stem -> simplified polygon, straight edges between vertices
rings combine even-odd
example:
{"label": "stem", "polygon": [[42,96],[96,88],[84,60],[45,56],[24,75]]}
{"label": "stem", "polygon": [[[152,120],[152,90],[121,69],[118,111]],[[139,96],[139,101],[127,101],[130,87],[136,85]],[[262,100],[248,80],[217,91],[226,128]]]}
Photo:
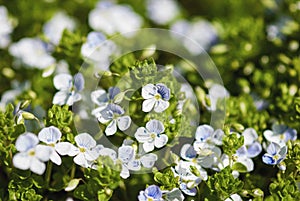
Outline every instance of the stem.
{"label": "stem", "polygon": [[51,161],[48,161],[46,172],[45,177],[46,185],[48,189],[50,183],[51,177],[52,168],[53,164]]}
{"label": "stem", "polygon": [[76,169],[76,167],[74,163],[73,162],[70,175],[71,179],[73,179],[75,175]]}
{"label": "stem", "polygon": [[127,192],[125,183],[122,181],[121,180],[119,186],[122,192],[124,200],[128,201],[129,200],[127,196]]}

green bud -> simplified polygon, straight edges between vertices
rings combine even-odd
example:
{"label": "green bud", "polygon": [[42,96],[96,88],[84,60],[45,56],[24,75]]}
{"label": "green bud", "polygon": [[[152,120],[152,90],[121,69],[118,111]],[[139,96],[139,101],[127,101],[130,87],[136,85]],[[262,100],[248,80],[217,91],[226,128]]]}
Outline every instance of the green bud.
{"label": "green bud", "polygon": [[36,119],[36,118],[32,113],[26,112],[22,112],[22,117],[25,119],[29,120]]}
{"label": "green bud", "polygon": [[65,191],[73,191],[78,185],[81,179],[72,179],[68,184],[68,185],[65,189]]}
{"label": "green bud", "polygon": [[31,102],[31,100],[27,100],[23,101],[20,105],[20,109],[24,109],[24,108],[28,107]]}
{"label": "green bud", "polygon": [[263,197],[264,195],[264,193],[261,189],[257,188],[253,190],[252,190],[254,198],[255,197]]}

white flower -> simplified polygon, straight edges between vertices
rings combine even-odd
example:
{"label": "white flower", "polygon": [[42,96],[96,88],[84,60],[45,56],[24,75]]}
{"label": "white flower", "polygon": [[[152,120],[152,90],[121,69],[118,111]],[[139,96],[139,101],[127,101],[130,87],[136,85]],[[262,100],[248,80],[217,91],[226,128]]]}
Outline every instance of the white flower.
{"label": "white flower", "polygon": [[122,131],[128,129],[131,123],[131,119],[130,116],[122,116],[125,112],[120,106],[112,103],[106,106],[97,108],[98,109],[93,110],[92,114],[95,115],[99,122],[103,124],[109,123],[105,130],[105,134],[108,136],[113,135],[117,132],[117,128],[118,128]]}
{"label": "white flower", "polygon": [[64,153],[70,156],[75,156],[74,159],[73,159],[76,164],[86,168],[91,166],[92,162],[98,158],[99,154],[98,147],[96,146],[96,142],[90,134],[86,133],[82,133],[76,136],[75,137],[75,141],[77,145],[77,147],[76,148],[73,144],[70,148],[69,146],[68,150]]}
{"label": "white flower", "polygon": [[55,95],[52,102],[53,104],[64,105],[66,104],[70,106],[74,104],[74,102],[81,100],[81,96],[78,92],[82,91],[84,87],[84,79],[82,74],[81,73],[77,73],[74,77],[68,74],[60,74],[55,76],[53,82],[56,89],[59,90]]}
{"label": "white flower", "polygon": [[154,150],[154,147],[159,148],[161,148],[167,144],[168,140],[168,136],[164,134],[162,134],[164,131],[164,126],[161,121],[155,120],[149,120],[151,121],[147,122],[146,127],[147,128],[143,127],[138,128],[135,134],[135,138],[136,138],[138,142],[143,143],[143,148],[145,151],[146,152],[150,152]]}
{"label": "white flower", "polygon": [[226,199],[224,200],[227,201],[242,201],[243,199],[239,196],[241,195],[239,195],[235,193],[236,194],[233,194],[229,197]]}
{"label": "white flower", "polygon": [[142,88],[142,97],[147,100],[144,100],[142,106],[142,110],[145,112],[150,112],[154,107],[154,111],[159,113],[164,111],[165,110],[169,107],[169,103],[168,101],[170,98],[170,89],[168,88],[163,84],[160,83],[155,85],[153,84],[148,84]]}
{"label": "white flower", "polygon": [[117,33],[121,33],[130,32],[136,30],[140,28],[142,24],[142,18],[131,9],[131,7],[124,5],[117,5],[110,3],[104,2],[100,2],[96,8],[89,13],[89,24],[94,30],[98,31],[102,31],[107,34],[110,35]]}
{"label": "white flower", "polygon": [[113,41],[109,40],[106,39],[105,35],[99,32],[90,32],[87,37],[87,41],[82,45],[81,49],[81,53],[83,57],[84,57],[94,64],[95,66],[101,68],[99,69],[105,70],[109,67],[110,63],[110,58],[116,51],[116,45]]}
{"label": "white flower", "polygon": [[9,44],[11,40],[10,35],[13,30],[13,26],[12,22],[9,18],[7,10],[5,6],[0,6],[0,48],[6,48]]}
{"label": "white flower", "polygon": [[61,138],[62,135],[59,129],[53,126],[51,126],[49,127],[44,128],[39,132],[38,136],[39,140],[43,142],[49,146],[52,150],[52,153],[50,157],[50,160],[54,163],[58,165],[61,165],[62,160],[61,159],[57,152],[59,152],[63,153],[63,150],[71,148],[70,147],[70,145],[64,142],[58,142]]}
{"label": "white flower", "polygon": [[15,143],[16,148],[19,152],[13,158],[13,165],[17,168],[24,170],[30,169],[33,172],[37,174],[42,175],[46,169],[46,165],[43,163],[49,160],[52,153],[52,149],[48,146],[42,145],[38,145],[39,141],[38,137],[35,134],[31,133],[26,133],[21,135],[17,138],[16,143],[16,145]]}
{"label": "white flower", "polygon": [[147,0],[147,13],[150,19],[156,23],[159,24],[163,25],[168,23],[174,19],[179,13],[179,9],[177,3],[173,0],[159,0],[161,1],[153,0]]}
{"label": "white flower", "polygon": [[205,125],[202,125],[198,126],[195,134],[195,138],[197,142],[201,142],[208,143],[208,144],[213,146],[218,145],[222,145],[222,139],[224,135],[224,133],[221,129],[217,129],[215,130],[209,125],[203,124]]}
{"label": "white flower", "polygon": [[287,152],[287,147],[284,143],[284,145],[280,145],[274,142],[272,142],[267,148],[267,153],[264,154],[262,158],[262,159],[265,164],[272,165],[280,165],[281,162],[285,159]]}
{"label": "white flower", "polygon": [[75,23],[74,19],[73,19],[62,12],[57,12],[45,25],[44,24],[43,31],[45,35],[53,44],[58,45],[62,36],[64,29],[69,29],[67,30],[73,31],[75,28]]}
{"label": "white flower", "polygon": [[18,59],[23,63],[28,66],[32,68],[44,69],[55,63],[55,59],[49,53],[47,48],[47,44],[36,38],[23,38],[18,42],[11,45],[9,49],[10,54]]}
{"label": "white flower", "polygon": [[[102,89],[100,89],[96,90],[91,93],[91,100],[96,104],[101,107],[106,107],[109,103],[113,103],[114,98],[120,93],[120,89],[117,87],[111,87],[108,89],[108,93],[106,93],[106,91]],[[96,110],[97,112],[97,109]]]}
{"label": "white flower", "polygon": [[297,138],[297,130],[289,127],[285,125],[279,125],[275,124],[272,126],[272,130],[265,130],[263,134],[266,139],[270,142],[274,142],[280,145],[281,146],[285,145],[287,141],[292,140],[296,140]]}
{"label": "white flower", "polygon": [[229,92],[227,91],[225,87],[219,84],[214,84],[209,88],[209,92],[208,96],[211,104],[209,108],[211,111],[215,111],[217,108],[217,104],[218,100],[221,100],[226,98],[230,96]]}
{"label": "white flower", "polygon": [[183,40],[183,43],[186,48],[191,54],[196,55],[197,55],[203,52],[203,49],[206,50],[210,48],[215,42],[217,39],[217,32],[216,30],[211,23],[205,20],[199,20],[191,23],[187,21],[183,20],[179,20],[181,21],[178,21],[172,25],[171,30],[187,37],[180,37],[181,40]]}
{"label": "white flower", "polygon": [[243,131],[242,135],[244,138],[244,145],[240,148],[238,149],[236,154],[240,157],[243,156],[250,158],[253,158],[260,154],[261,150],[262,152],[262,147],[260,143],[257,141],[258,137],[257,133],[256,132],[253,128],[248,128]]}

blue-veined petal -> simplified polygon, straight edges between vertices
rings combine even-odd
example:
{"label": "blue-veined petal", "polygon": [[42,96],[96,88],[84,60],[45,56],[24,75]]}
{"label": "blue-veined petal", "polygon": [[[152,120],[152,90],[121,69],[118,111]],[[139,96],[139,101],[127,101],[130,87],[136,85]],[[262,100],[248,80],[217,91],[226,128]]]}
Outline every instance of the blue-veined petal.
{"label": "blue-veined petal", "polygon": [[209,125],[200,125],[202,126],[198,126],[196,131],[195,138],[196,140],[201,142],[205,142],[206,139],[213,135],[214,131],[214,129]]}
{"label": "blue-veined petal", "polygon": [[39,140],[47,144],[53,144],[60,140],[60,139],[62,135],[60,131],[57,127],[51,126],[50,127],[44,128],[39,132],[38,136]]}
{"label": "blue-veined petal", "polygon": [[105,134],[108,136],[114,135],[117,131],[117,122],[114,118],[107,126],[105,130]]}
{"label": "blue-veined petal", "polygon": [[156,103],[156,100],[153,98],[149,98],[151,99],[144,100],[142,104],[142,111],[145,112],[150,112],[153,108]]}
{"label": "blue-veined petal", "polygon": [[142,88],[142,97],[145,99],[150,99],[154,97],[154,96],[157,92],[157,88],[152,84],[148,84]]}
{"label": "blue-veined petal", "polygon": [[131,160],[133,159],[134,155],[134,151],[133,147],[129,146],[121,146],[118,150],[118,157],[123,163],[127,163]]}
{"label": "blue-veined petal", "polygon": [[168,101],[170,98],[170,90],[166,85],[159,83],[160,84],[156,84],[157,90],[157,91],[161,96],[162,99]]}
{"label": "blue-veined petal", "polygon": [[39,139],[38,138],[35,134],[31,133],[28,132],[28,133],[23,134],[18,137],[15,145],[17,150],[21,152],[23,152],[28,151],[28,150],[33,148],[39,143]]}
{"label": "blue-veined petal", "polygon": [[155,147],[160,148],[166,145],[168,141],[168,136],[164,134],[160,134],[162,135],[157,136],[154,141]]}
{"label": "blue-veined petal", "polygon": [[60,74],[55,76],[53,81],[54,85],[54,87],[58,90],[68,90],[72,88],[73,82],[73,77],[71,75],[63,73],[64,74]]}
{"label": "blue-veined petal", "polygon": [[80,73],[78,73],[74,75],[74,85],[77,91],[79,91],[83,90],[84,86],[84,78],[82,74]]}
{"label": "blue-veined petal", "polygon": [[158,134],[163,133],[165,128],[164,127],[163,123],[161,121],[157,120],[153,119],[155,120],[151,120],[146,123],[146,129],[150,132],[152,132]]}
{"label": "blue-veined petal", "polygon": [[78,147],[87,148],[85,149],[90,149],[96,146],[96,142],[92,136],[90,134],[86,133],[82,133],[76,136],[75,137],[75,142],[77,143]]}
{"label": "blue-veined petal", "polygon": [[117,122],[118,128],[122,131],[126,130],[130,127],[131,121],[131,120],[130,116],[124,116],[117,118]]}
{"label": "blue-veined petal", "polygon": [[136,132],[135,135],[135,139],[136,137],[137,141],[143,143],[149,141],[149,139],[151,139],[150,133],[146,130],[147,129],[143,127],[139,127]]}
{"label": "blue-veined petal", "polygon": [[262,157],[263,162],[266,164],[271,165],[275,165],[276,163],[276,162],[272,155],[268,154],[264,154]]}
{"label": "blue-veined petal", "polygon": [[167,109],[169,106],[169,102],[161,99],[155,102],[157,103],[154,105],[154,111],[158,113],[160,113]]}

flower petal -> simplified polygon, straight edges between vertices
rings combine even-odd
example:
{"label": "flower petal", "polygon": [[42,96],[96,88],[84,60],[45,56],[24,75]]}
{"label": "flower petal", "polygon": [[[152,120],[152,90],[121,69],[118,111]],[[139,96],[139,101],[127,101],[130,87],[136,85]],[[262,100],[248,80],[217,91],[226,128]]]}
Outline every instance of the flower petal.
{"label": "flower petal", "polygon": [[32,158],[32,160],[30,166],[30,170],[35,173],[39,175],[42,175],[44,172],[46,168],[46,165],[42,162],[40,161],[36,158]]}
{"label": "flower petal", "polygon": [[13,163],[14,167],[15,167],[19,169],[26,170],[30,168],[31,161],[31,157],[28,156],[27,153],[18,153],[14,155],[13,159]]}
{"label": "flower petal", "polygon": [[76,164],[86,168],[88,167],[88,163],[83,153],[80,152],[77,156],[73,158],[74,163],[76,163]]}
{"label": "flower petal", "polygon": [[164,134],[163,134],[161,135],[160,135],[156,137],[154,142],[155,146],[155,147],[160,148],[166,145],[168,141],[168,136]]}
{"label": "flower petal", "polygon": [[92,136],[90,134],[86,133],[82,133],[76,136],[75,137],[75,141],[79,147],[86,148],[86,149],[90,149],[96,146],[96,142]]}
{"label": "flower petal", "polygon": [[112,100],[114,99],[116,95],[120,93],[120,89],[117,87],[110,87],[108,90],[109,95],[109,99]]}
{"label": "flower petal", "polygon": [[254,131],[256,130],[252,128],[248,128],[244,130],[242,134],[244,137],[244,143],[245,145],[249,145],[253,144],[256,139],[257,141],[258,136],[256,131]]}
{"label": "flower petal", "polygon": [[158,158],[156,154],[150,153],[151,154],[146,154],[141,157],[140,160],[142,164],[145,168],[152,168],[157,160]]}
{"label": "flower petal", "polygon": [[272,155],[276,155],[280,148],[280,146],[276,143],[272,142],[268,147],[267,149],[267,153]]}
{"label": "flower petal", "polygon": [[145,100],[144,100],[142,104],[142,111],[145,112],[150,112],[154,106],[156,102],[157,101],[153,98]]}
{"label": "flower petal", "polygon": [[99,151],[99,155],[104,156],[109,156],[114,162],[117,158],[117,153],[112,149],[108,148],[104,148]]}
{"label": "flower petal", "polygon": [[133,147],[129,146],[121,146],[118,150],[118,157],[123,163],[127,163],[133,159],[134,155],[134,151]]}
{"label": "flower petal", "polygon": [[53,151],[51,155],[50,156],[50,160],[57,165],[61,165],[62,161],[61,158],[56,151]]}
{"label": "flower petal", "polygon": [[159,83],[160,84],[156,84],[157,90],[157,91],[161,96],[162,99],[168,101],[170,98],[170,90],[166,85]]}
{"label": "flower petal", "polygon": [[154,143],[152,142],[147,142],[143,143],[143,148],[145,152],[150,152],[154,150]]}
{"label": "flower petal", "polygon": [[37,145],[35,149],[35,154],[36,158],[37,158],[42,161],[45,162],[49,160],[51,155],[54,150],[53,147],[48,146],[44,145]]}
{"label": "flower petal", "polygon": [[123,179],[127,179],[130,175],[130,174],[129,170],[126,166],[122,165],[122,169],[120,175]]}
{"label": "flower petal", "polygon": [[189,144],[186,144],[182,146],[180,154],[181,157],[186,160],[191,160],[195,158],[196,158],[197,154],[197,152],[195,151],[193,146]]}
{"label": "flower petal", "polygon": [[276,162],[273,157],[272,155],[268,154],[264,154],[262,158],[263,162],[266,164],[271,165],[275,165],[276,163]]}
{"label": "flower petal", "polygon": [[78,154],[79,153],[79,149],[72,144],[68,142],[60,142],[55,145],[55,149],[59,154],[63,156],[65,155],[74,156]]}
{"label": "flower petal", "polygon": [[78,73],[74,75],[74,85],[77,91],[79,91],[83,90],[84,86],[84,78],[82,74],[80,73]]}
{"label": "flower petal", "polygon": [[129,128],[131,123],[131,118],[128,116],[122,116],[124,117],[119,117],[117,120],[117,124],[119,129],[122,131],[123,131]]}
{"label": "flower petal", "polygon": [[154,111],[158,113],[160,113],[167,109],[169,106],[169,102],[161,99],[157,101],[154,107]]}
{"label": "flower petal", "polygon": [[106,91],[102,89],[98,89],[100,90],[93,91],[91,94],[91,100],[96,104],[100,106],[108,102],[108,97]]}
{"label": "flower petal", "polygon": [[114,135],[117,131],[117,121],[114,119],[113,119],[106,128],[105,130],[105,134],[108,136]]}
{"label": "flower petal", "polygon": [[181,183],[180,186],[181,191],[187,195],[191,196],[195,196],[197,192],[197,189],[196,188],[192,188],[192,189],[187,188],[187,184],[183,183]]}
{"label": "flower petal", "polygon": [[248,157],[253,158],[257,156],[261,153],[262,149],[262,147],[260,143],[258,142],[254,142],[253,144],[248,147],[247,153]]}
{"label": "flower petal", "polygon": [[147,196],[148,197],[153,198],[153,200],[160,200],[162,197],[162,193],[159,187],[155,185],[150,185],[149,187],[145,189],[145,193]]}
{"label": "flower petal", "polygon": [[142,88],[142,97],[145,99],[149,99],[154,97],[154,96],[157,92],[157,88],[152,84],[148,84]]}
{"label": "flower petal", "polygon": [[132,160],[128,162],[127,166],[129,170],[137,171],[141,169],[141,161],[136,159],[134,160]]}
{"label": "flower petal", "polygon": [[65,105],[67,103],[69,96],[70,96],[68,91],[58,91],[54,96],[52,102],[54,104],[61,105]]}
{"label": "flower petal", "polygon": [[51,127],[44,128],[39,132],[38,136],[39,140],[47,144],[52,144],[56,143],[60,139],[62,135],[59,129],[53,126],[49,126]]}
{"label": "flower petal", "polygon": [[157,134],[163,133],[165,129],[163,123],[161,121],[157,120],[153,119],[155,120],[151,120],[147,122],[146,127],[149,132],[153,132]]}
{"label": "flower petal", "polygon": [[28,133],[23,134],[18,137],[15,145],[17,150],[21,152],[23,152],[27,151],[32,148],[33,148],[39,143],[39,139],[38,138],[35,134],[31,133],[28,132]]}
{"label": "flower petal", "polygon": [[150,134],[146,129],[145,127],[139,127],[136,132],[135,134],[135,138],[136,138],[138,142],[142,143],[147,142],[150,138],[151,140]]}
{"label": "flower petal", "polygon": [[67,90],[72,88],[73,77],[71,75],[67,74],[63,73],[65,74],[60,74],[55,76],[53,81],[54,85],[54,87],[58,90]]}
{"label": "flower petal", "polygon": [[207,124],[199,126],[198,126],[196,131],[195,138],[196,140],[201,142],[205,142],[206,140],[207,139],[213,135],[214,131],[214,129],[209,125],[205,125]]}
{"label": "flower petal", "polygon": [[86,152],[84,153],[86,160],[91,161],[93,161],[97,159],[99,155],[99,153],[95,150],[86,150]]}

